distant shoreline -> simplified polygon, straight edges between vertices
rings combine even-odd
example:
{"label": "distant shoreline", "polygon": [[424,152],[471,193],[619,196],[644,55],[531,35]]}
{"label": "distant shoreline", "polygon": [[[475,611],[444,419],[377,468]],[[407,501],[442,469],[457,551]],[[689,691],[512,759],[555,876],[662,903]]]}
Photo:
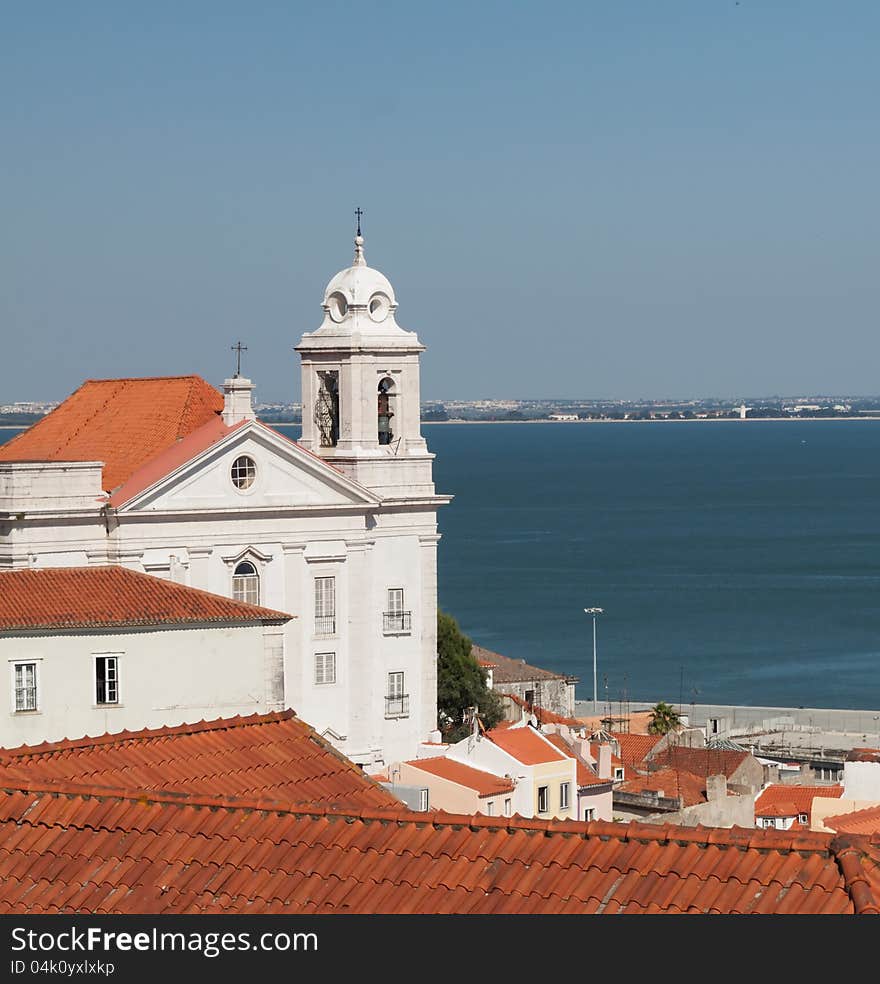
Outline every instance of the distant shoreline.
{"label": "distant shoreline", "polygon": [[593,419],[586,418],[574,421],[561,421],[545,419],[523,420],[462,420],[458,419],[443,421],[422,421],[422,425],[479,424],[550,424],[565,425],[588,424],[633,424],[650,423],[654,424],[711,423],[784,422],[819,421],[880,421],[880,416],[869,416],[814,417],[772,417],[720,418],[655,418],[617,419],[613,418]]}

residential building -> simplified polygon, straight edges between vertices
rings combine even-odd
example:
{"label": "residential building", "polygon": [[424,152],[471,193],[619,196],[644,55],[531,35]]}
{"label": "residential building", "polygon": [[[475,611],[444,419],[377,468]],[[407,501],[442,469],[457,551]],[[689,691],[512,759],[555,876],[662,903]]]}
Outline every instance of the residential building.
{"label": "residential building", "polygon": [[0,717],[0,745],[11,746],[195,721],[225,715],[281,710],[284,706],[284,628],[293,616],[116,566],[0,571],[0,657],[8,668],[4,684],[8,711]]}
{"label": "residential building", "polygon": [[499,777],[514,780],[511,806],[513,813],[525,817],[577,819],[577,764],[573,755],[562,751],[528,723],[523,722],[508,726],[500,726],[481,734],[474,734],[448,747],[445,753],[447,758]]}
{"label": "residential building", "polygon": [[502,777],[477,769],[445,756],[435,756],[401,763],[390,771],[394,782],[406,786],[424,787],[429,791],[425,807],[457,814],[483,814],[489,816],[513,816],[516,785],[514,779]]}
{"label": "residential building", "polygon": [[818,798],[837,800],[843,795],[843,787],[838,785],[817,786],[772,784],[763,789],[754,804],[755,826],[761,828],[774,828],[779,830],[802,829],[814,829],[813,807],[814,801]]}
{"label": "residential building", "polygon": [[359,234],[353,264],[332,278],[324,291],[322,325],[304,334],[298,346],[304,407],[301,439],[296,443],[257,419],[252,406],[253,382],[237,373],[224,382],[222,393],[197,376],[145,379],[88,380],[55,410],[0,448],[0,568],[13,569],[115,565],[299,616],[284,625],[284,704],[298,709],[325,736],[357,763],[376,768],[405,757],[436,731],[436,596],[437,509],[451,497],[434,494],[431,455],[420,432],[419,359],[424,349],[416,334],[397,325],[395,293],[385,275],[367,265]]}
{"label": "residential building", "polygon": [[474,644],[471,654],[488,673],[487,684],[500,694],[515,696],[530,706],[536,706],[550,712],[570,718],[574,718],[575,688],[578,678],[570,675],[562,674],[528,664],[523,660],[511,659]]}

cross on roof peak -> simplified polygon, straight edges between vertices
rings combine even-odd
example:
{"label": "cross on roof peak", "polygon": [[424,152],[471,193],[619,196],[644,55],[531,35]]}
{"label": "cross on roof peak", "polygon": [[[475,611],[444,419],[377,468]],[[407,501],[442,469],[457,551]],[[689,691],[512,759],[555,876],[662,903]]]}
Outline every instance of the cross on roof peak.
{"label": "cross on roof peak", "polygon": [[236,351],[237,353],[237,366],[235,374],[235,378],[241,376],[241,354],[243,351],[247,351],[247,346],[242,345],[241,341],[238,341],[236,345],[231,346],[231,350]]}

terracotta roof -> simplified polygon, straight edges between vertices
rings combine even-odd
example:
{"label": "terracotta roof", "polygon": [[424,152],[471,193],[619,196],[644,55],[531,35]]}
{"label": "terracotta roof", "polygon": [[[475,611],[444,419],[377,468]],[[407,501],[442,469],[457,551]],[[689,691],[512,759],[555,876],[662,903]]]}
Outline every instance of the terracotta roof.
{"label": "terracotta roof", "polygon": [[269,808],[258,800],[233,804],[209,797],[106,790],[92,786],[6,782],[0,793],[0,912],[29,913],[435,913],[785,913],[840,914],[880,911],[880,840],[806,832],[723,830],[629,823],[530,820],[362,809],[356,813],[307,807]]}
{"label": "terracotta roof", "polygon": [[562,736],[557,734],[544,734],[545,738],[566,755],[575,759],[576,763],[576,779],[579,789],[599,785],[606,786],[611,784],[611,779],[600,779],[596,773],[579,757],[575,753]]}
{"label": "terracotta roof", "polygon": [[729,779],[733,774],[750,756],[749,752],[738,752],[727,750],[703,748],[692,748],[684,746],[671,746],[657,753],[651,760],[652,764],[661,767],[666,766],[692,773],[703,778],[717,774],[723,774]]}
{"label": "terracotta roof", "polygon": [[618,741],[620,748],[620,759],[625,765],[641,763],[646,757],[662,739],[662,736],[612,732],[612,736]]}
{"label": "terracotta roof", "polygon": [[833,816],[825,818],[823,822],[825,826],[830,828],[841,834],[880,834],[880,805],[852,812]]}
{"label": "terracotta roof", "polygon": [[39,629],[88,628],[201,623],[205,622],[228,623],[289,621],[291,615],[241,602],[118,566],[93,566],[87,567],[11,570],[0,572],[0,631]]}
{"label": "terracotta roof", "polygon": [[0,782],[16,776],[43,783],[76,782],[94,787],[186,793],[218,797],[246,797],[292,804],[324,805],[350,809],[400,807],[400,801],[374,782],[289,710],[185,725],[56,742],[0,751]]}
{"label": "terracotta roof", "polygon": [[198,375],[176,377],[88,380],[53,411],[0,448],[0,461],[103,461],[103,490],[110,492],[122,484],[142,465],[216,416],[223,409],[223,396]]}
{"label": "terracotta roof", "polygon": [[508,779],[484,772],[442,756],[415,760],[405,763],[409,766],[476,791],[480,798],[512,792],[515,788],[515,783]]}
{"label": "terracotta roof", "polygon": [[843,794],[842,785],[821,786],[783,785],[775,784],[766,787],[755,800],[755,818],[764,817],[786,817],[804,814],[808,815],[808,824],[812,822],[812,802],[814,797],[840,798]]}
{"label": "terracotta roof", "polygon": [[222,417],[218,415],[210,419],[185,437],[168,447],[136,469],[132,473],[115,491],[110,499],[110,504],[116,507],[122,506],[184,464],[246,423],[242,421],[230,427],[225,424]]}
{"label": "terracotta roof", "polygon": [[616,790],[629,793],[654,792],[662,792],[664,797],[681,799],[683,808],[707,802],[705,779],[685,771],[665,768],[646,775],[626,773],[631,777],[617,786]]}
{"label": "terracotta roof", "polygon": [[855,762],[880,762],[880,749],[862,747],[864,748],[855,748],[848,752],[846,757],[846,761]]}
{"label": "terracotta roof", "polygon": [[578,719],[565,716],[534,704],[530,704],[517,695],[510,693],[499,693],[500,696],[508,699],[525,710],[532,712],[541,724],[562,724],[574,729],[582,729],[583,723]]}
{"label": "terracotta roof", "polygon": [[523,660],[512,659],[473,644],[471,654],[481,666],[493,668],[493,687],[503,683],[526,682],[534,680],[565,680],[570,679],[564,675],[530,665]]}
{"label": "terracotta roof", "polygon": [[495,728],[484,735],[518,761],[524,765],[533,765],[567,759],[573,757],[569,754],[564,754],[549,744],[545,737],[528,725],[520,727]]}

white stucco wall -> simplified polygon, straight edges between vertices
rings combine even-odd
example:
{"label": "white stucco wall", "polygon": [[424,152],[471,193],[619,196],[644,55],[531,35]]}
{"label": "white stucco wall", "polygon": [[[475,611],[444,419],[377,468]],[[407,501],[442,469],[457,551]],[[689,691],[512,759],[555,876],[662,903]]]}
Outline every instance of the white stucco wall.
{"label": "white stucco wall", "polygon": [[[0,661],[3,665],[5,700],[0,711],[0,746],[8,747],[129,730],[163,726],[283,709],[283,637],[280,626],[199,626],[163,629],[139,629],[123,632],[73,632],[0,636]],[[94,657],[99,654],[118,655],[119,700],[117,705],[95,705]],[[38,677],[38,710],[15,712],[12,669],[17,662],[36,662]]]}
{"label": "white stucco wall", "polygon": [[880,801],[880,763],[870,762],[846,761],[844,765],[844,794],[848,799]]}

